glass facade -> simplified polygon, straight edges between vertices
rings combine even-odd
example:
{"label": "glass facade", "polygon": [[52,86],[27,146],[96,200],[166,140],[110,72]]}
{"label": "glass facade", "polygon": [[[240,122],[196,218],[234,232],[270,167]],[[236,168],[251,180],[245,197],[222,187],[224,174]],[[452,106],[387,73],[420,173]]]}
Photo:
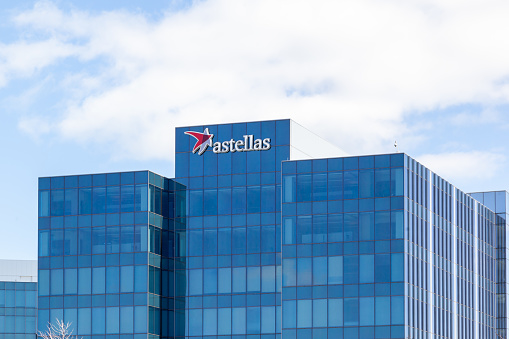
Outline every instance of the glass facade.
{"label": "glass facade", "polygon": [[37,309],[37,282],[8,282],[0,281],[0,339],[34,339],[36,331]]}
{"label": "glass facade", "polygon": [[123,338],[172,337],[178,315],[174,314],[175,288],[182,283],[174,272],[176,267],[184,266],[180,238],[185,231],[183,226],[185,190],[180,184],[147,171],[45,178],[39,179],[39,307],[38,330],[44,330],[49,321],[53,323],[58,319],[72,323],[73,332],[83,338],[104,338],[105,334]]}
{"label": "glass facade", "polygon": [[507,264],[509,246],[507,237],[509,205],[509,193],[505,191],[497,191],[495,192],[490,192],[470,193],[472,197],[483,204],[488,208],[496,213],[497,237],[497,306],[497,335],[503,338],[507,338],[508,318],[509,314],[507,301],[509,292],[508,285],[509,281],[506,270]]}
{"label": "glass facade", "polygon": [[[185,337],[214,338],[280,338],[281,329],[281,279],[280,196],[281,162],[290,158],[290,120],[176,128],[176,180],[187,186],[187,280],[186,303],[181,305],[186,314]],[[216,142],[246,140],[246,145],[250,140],[270,139],[270,149],[261,150],[225,152],[217,155],[210,146],[202,155],[191,153],[196,140],[184,133],[188,131],[202,132],[206,127]]]}
{"label": "glass facade", "polygon": [[291,120],[279,120],[176,128],[175,180],[146,171],[45,178],[39,180],[39,330],[57,318],[72,322],[76,333],[85,339],[199,338],[204,339],[338,339],[443,338],[462,339],[506,337],[507,324],[506,231],[508,192],[473,193],[468,196],[405,154],[295,160],[313,155],[313,140],[300,140],[302,126],[294,129]]}
{"label": "glass facade", "polygon": [[429,338],[433,337],[454,338],[494,338],[496,326],[496,268],[496,239],[495,216],[490,210],[404,154],[385,155],[287,162],[283,162],[282,255],[283,277],[283,338]]}

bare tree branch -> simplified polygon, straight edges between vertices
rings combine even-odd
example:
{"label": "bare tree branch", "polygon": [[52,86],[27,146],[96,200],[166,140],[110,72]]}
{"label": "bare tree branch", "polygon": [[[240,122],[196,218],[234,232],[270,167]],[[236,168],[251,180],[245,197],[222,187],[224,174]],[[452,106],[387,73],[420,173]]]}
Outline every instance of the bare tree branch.
{"label": "bare tree branch", "polygon": [[77,339],[77,336],[73,336],[73,331],[70,327],[72,322],[64,323],[62,320],[56,319],[56,324],[48,323],[46,332],[39,331],[38,336],[44,339]]}

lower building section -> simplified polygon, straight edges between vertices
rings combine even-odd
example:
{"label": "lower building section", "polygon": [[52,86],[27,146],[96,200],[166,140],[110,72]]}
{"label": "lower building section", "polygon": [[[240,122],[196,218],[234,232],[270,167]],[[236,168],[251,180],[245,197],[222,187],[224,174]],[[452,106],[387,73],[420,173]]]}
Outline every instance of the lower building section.
{"label": "lower building section", "polygon": [[34,339],[36,330],[37,318],[37,261],[15,260],[0,260],[0,339]]}

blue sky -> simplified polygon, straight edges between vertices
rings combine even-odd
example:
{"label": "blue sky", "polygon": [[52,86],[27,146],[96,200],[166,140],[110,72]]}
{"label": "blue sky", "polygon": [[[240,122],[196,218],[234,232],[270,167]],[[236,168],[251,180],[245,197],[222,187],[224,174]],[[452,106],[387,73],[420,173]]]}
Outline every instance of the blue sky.
{"label": "blue sky", "polygon": [[507,150],[509,122],[509,47],[505,33],[509,31],[509,4],[501,0],[383,1],[370,0],[332,1],[269,0],[147,1],[20,1],[0,2],[0,135],[2,158],[0,172],[0,258],[36,259],[37,253],[37,178],[42,176],[147,169],[172,177],[173,173],[173,140],[175,126],[290,117],[352,154],[392,153],[394,140],[398,140],[399,148],[465,191],[509,189]]}

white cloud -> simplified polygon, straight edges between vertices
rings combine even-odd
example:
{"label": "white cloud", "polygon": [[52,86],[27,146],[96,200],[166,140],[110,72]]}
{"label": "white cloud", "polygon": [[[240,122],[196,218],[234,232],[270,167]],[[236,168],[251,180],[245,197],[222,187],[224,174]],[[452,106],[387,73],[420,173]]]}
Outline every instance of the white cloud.
{"label": "white cloud", "polygon": [[478,113],[462,112],[452,116],[450,120],[454,125],[463,126],[475,124],[492,124],[499,123],[503,122],[503,118],[502,113],[496,110],[489,108]]}
{"label": "white cloud", "polygon": [[[470,152],[455,152],[435,154],[428,154],[422,155],[416,158],[422,164],[446,180],[452,180],[452,183],[464,190],[473,191],[487,191],[486,183],[499,174],[501,170],[506,164],[506,156],[495,152],[475,151]],[[489,188],[495,190],[504,189],[505,181],[500,181],[501,186]]]}
{"label": "white cloud", "polygon": [[[188,10],[167,13],[161,20],[151,22],[141,15],[122,11],[93,14],[78,10],[64,12],[50,2],[39,2],[32,10],[20,14],[13,20],[22,30],[38,32],[39,38],[25,38],[16,43],[4,45],[0,54],[0,81],[15,76],[28,76],[65,58],[74,57],[82,66],[62,76],[61,85],[80,89],[70,98],[61,98],[65,106],[58,118],[49,118],[52,128],[67,139],[88,143],[111,144],[117,154],[126,157],[167,158],[171,148],[175,126],[183,125],[290,117],[353,153],[391,152],[395,136],[419,139],[413,127],[404,125],[404,117],[411,112],[422,112],[433,108],[472,102],[490,106],[509,102],[509,90],[502,80],[509,76],[509,45],[504,43],[509,27],[509,3],[503,0],[433,1],[378,1],[372,0],[326,1],[212,0],[196,3]],[[87,62],[100,60],[101,72],[87,72]]]}

